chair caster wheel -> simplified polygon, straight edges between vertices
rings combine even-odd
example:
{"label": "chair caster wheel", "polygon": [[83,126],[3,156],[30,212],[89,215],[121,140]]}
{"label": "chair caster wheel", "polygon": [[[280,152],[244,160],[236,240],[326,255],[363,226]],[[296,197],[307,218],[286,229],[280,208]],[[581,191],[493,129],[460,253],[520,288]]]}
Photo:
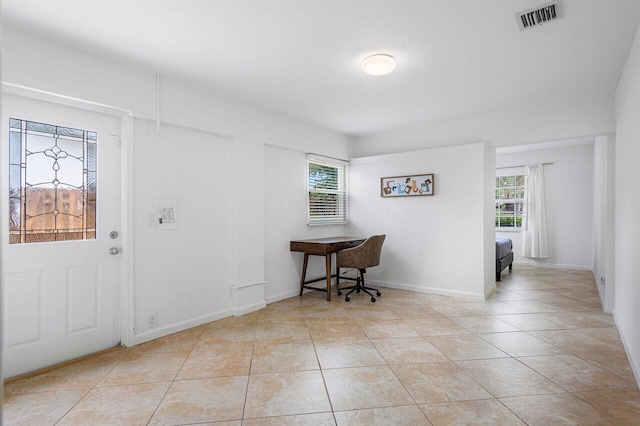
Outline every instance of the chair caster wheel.
{"label": "chair caster wheel", "polygon": [[371,302],[375,302],[376,300],[373,296],[371,299]]}
{"label": "chair caster wheel", "polygon": [[342,295],[342,293],[343,292],[339,291],[337,293],[338,296]]}
{"label": "chair caster wheel", "polygon": [[345,301],[348,302],[350,301],[350,299],[347,295],[347,297],[345,297]]}
{"label": "chair caster wheel", "polygon": [[376,294],[378,297],[381,296],[381,293],[378,291]]}

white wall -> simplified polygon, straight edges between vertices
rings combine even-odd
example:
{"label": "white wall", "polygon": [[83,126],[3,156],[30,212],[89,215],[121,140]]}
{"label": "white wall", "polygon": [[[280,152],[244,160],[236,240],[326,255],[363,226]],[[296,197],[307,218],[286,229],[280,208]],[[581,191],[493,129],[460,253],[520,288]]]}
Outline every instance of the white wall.
{"label": "white wall", "polygon": [[[3,397],[4,393],[3,386],[2,374],[0,373],[0,406],[3,406]],[[4,286],[0,284],[0,306],[4,306]],[[3,372],[3,365],[4,351],[0,350],[0,372]],[[0,329],[4,330],[4,315],[0,315]],[[2,54],[2,37],[0,34],[0,58]],[[0,335],[0,347],[4,347],[3,337]],[[0,260],[0,278],[4,273],[2,269],[2,263]],[[0,410],[0,424],[3,424],[2,410]],[[0,33],[2,33],[3,27],[0,21]],[[2,72],[0,68],[0,81],[2,78]]]}
{"label": "white wall", "polygon": [[[242,183],[239,179],[230,179],[231,140],[197,132],[165,126],[156,135],[154,123],[136,120],[135,133],[135,208],[136,214],[135,265],[136,277],[135,300],[135,326],[138,341],[146,340],[179,328],[181,323],[195,321],[206,322],[229,315],[233,306],[229,289],[232,283],[232,252],[228,249],[232,244],[232,228],[228,226],[232,215],[232,196],[234,185]],[[176,230],[159,230],[147,218],[154,214],[154,200],[177,200],[178,226]],[[148,318],[153,313],[157,313],[160,327],[148,328]]]}
{"label": "white wall", "polygon": [[[546,209],[550,257],[546,259],[522,258],[521,236],[520,232],[497,232],[498,235],[512,238],[514,247],[514,262],[561,268],[592,270],[593,264],[593,141],[586,144],[570,147],[535,149],[527,151],[504,153],[500,148],[496,150],[496,168],[539,163],[553,163],[544,167]],[[523,173],[524,169],[520,167],[515,169],[500,169],[495,172],[499,175]],[[552,145],[544,143],[545,147]],[[534,144],[531,148],[537,148]]]}
{"label": "white wall", "polygon": [[615,284],[613,263],[614,257],[613,237],[614,233],[614,208],[613,195],[615,191],[614,181],[615,175],[615,138],[613,134],[595,138],[594,149],[594,164],[593,213],[594,217],[593,230],[594,239],[593,272],[598,288],[604,311],[612,313],[614,305]]}
{"label": "white wall", "polygon": [[[493,180],[493,163],[485,164],[494,154],[488,155],[486,143],[352,159],[350,163],[350,215],[349,234],[365,236],[376,234],[386,234],[380,266],[368,270],[368,282],[398,288],[473,298],[481,300],[494,288],[494,259],[492,250],[487,258],[487,233],[493,241],[492,227],[494,220],[486,215],[493,202],[485,196],[486,183]],[[380,178],[384,177],[435,173],[435,196],[429,196],[383,199],[380,195]]]}
{"label": "white wall", "polygon": [[[488,177],[486,148],[454,147],[441,150],[433,149],[419,155],[381,157],[371,163],[354,161],[352,170],[361,169],[360,179],[351,190],[354,194],[358,185],[369,195],[354,199],[352,225],[347,232],[361,235],[392,231],[401,235],[386,242],[383,268],[377,268],[378,279],[415,288],[480,296],[486,293],[486,259],[482,224],[487,200],[478,200]],[[161,95],[162,120],[232,136],[228,167],[230,180],[241,178],[251,182],[255,191],[233,195],[231,201],[232,219],[226,224],[232,235],[231,263],[218,277],[231,276],[231,285],[252,290],[251,296],[276,298],[298,285],[289,275],[297,266],[296,254],[280,252],[289,239],[315,236],[322,233],[299,224],[300,211],[291,214],[296,220],[295,230],[289,229],[274,213],[289,215],[268,197],[272,192],[263,185],[297,173],[303,152],[312,152],[344,158],[349,158],[349,138],[316,126],[219,96],[215,92],[163,75]],[[617,280],[615,316],[635,370],[639,372],[640,348],[639,278],[640,231],[637,216],[640,206],[636,172],[640,157],[640,123],[640,41],[637,36],[615,98],[615,122],[611,95],[584,102],[516,109],[455,121],[416,126],[384,134],[359,138],[354,145],[354,156],[362,157],[445,145],[483,141],[492,146],[504,146],[617,132],[616,153],[616,193],[615,272]],[[138,117],[153,118],[155,109],[155,70],[141,68],[126,60],[112,60],[5,27],[3,31],[2,76],[4,81],[131,110]],[[409,173],[405,164],[413,165],[417,172],[435,172],[437,176],[436,196],[420,200],[376,200],[380,176]],[[198,317],[185,310],[177,317],[178,309],[169,303],[181,282],[169,283],[169,293],[158,293],[150,281],[154,274],[170,269],[171,265],[158,265],[159,271],[135,277],[137,300],[152,301],[147,305],[135,307],[141,312],[154,306],[168,306],[158,311],[159,325],[167,330],[198,322]],[[156,234],[136,226],[136,252],[144,253],[153,247]],[[213,296],[227,302],[215,302],[202,310],[227,309],[228,289]],[[420,266],[408,260],[405,249],[396,243],[404,239],[420,258]],[[411,211],[410,225],[419,224],[418,233],[410,233],[402,215]],[[290,198],[281,193],[281,205],[297,205],[298,192]],[[436,248],[434,238],[455,255],[448,257]],[[291,168],[284,172],[265,162],[266,158]],[[148,179],[161,178],[161,171],[150,169]],[[283,150],[270,146],[297,150],[294,160]],[[146,210],[147,198],[138,196],[136,203]],[[152,195],[169,199],[173,195],[168,191]],[[452,243],[443,235],[451,231],[457,241]],[[275,229],[288,229],[289,235],[278,235]],[[385,215],[395,217],[390,225],[384,219]],[[182,269],[178,272],[188,277],[191,271]],[[470,210],[466,195],[474,201]],[[280,257],[271,259],[271,253],[280,253]],[[143,221],[136,210],[136,222]],[[449,267],[447,272],[436,260]],[[384,268],[392,263],[395,270]],[[285,265],[281,272],[276,265]]]}
{"label": "white wall", "polygon": [[496,290],[495,281],[495,267],[496,263],[495,254],[495,184],[496,149],[488,146],[485,150],[484,173],[484,218],[483,222],[484,230],[484,244],[483,242],[484,254],[485,275],[484,277],[485,285],[484,292],[485,296],[489,296]]}
{"label": "white wall", "polygon": [[[142,123],[138,123],[133,141],[135,152],[133,160],[135,173],[135,275],[136,342],[193,326],[220,315],[241,314],[265,304],[265,293],[275,295],[289,289],[271,289],[265,273],[265,255],[282,249],[279,239],[267,239],[264,234],[281,220],[265,209],[265,184],[267,172],[265,165],[265,144],[348,159],[350,138],[312,124],[223,97],[214,91],[162,74],[160,97],[161,119],[171,125],[162,127],[158,135],[149,132]],[[129,61],[101,57],[11,28],[3,28],[2,74],[4,81],[129,110],[139,119],[153,119],[155,112],[155,70],[140,67]],[[181,227],[177,232],[161,234],[146,226],[151,199],[176,199],[188,209],[180,208]],[[206,212],[221,216],[224,209],[231,209],[227,218],[206,228],[205,232],[214,237],[212,242],[200,242],[198,229]],[[193,199],[194,193],[181,193],[176,185],[196,184],[200,199]],[[150,330],[146,327],[148,314],[158,312],[158,328]],[[310,237],[314,233],[303,227],[294,234],[296,238]],[[214,185],[222,185],[227,193],[217,198]],[[287,202],[300,196],[286,192],[281,194]],[[273,285],[292,279],[275,277]],[[171,170],[174,181],[167,182],[167,169]],[[178,147],[183,147],[190,158],[182,157]],[[230,136],[222,141],[211,133]],[[280,256],[292,258],[287,248]],[[174,250],[162,251],[168,245],[176,245]],[[220,174],[221,161],[227,169]],[[304,182],[304,175],[294,177]],[[152,255],[164,260],[158,263]]]}
{"label": "white wall", "polygon": [[606,184],[607,162],[607,142],[606,137],[597,137],[594,142],[593,187],[593,239],[594,243],[593,258],[593,272],[602,300],[604,287],[602,281],[606,275],[606,206]]}
{"label": "white wall", "polygon": [[640,382],[640,263],[640,224],[639,218],[640,204],[640,190],[638,184],[638,166],[640,162],[640,120],[640,49],[640,32],[637,34],[616,92],[616,127],[615,160],[616,167],[615,214],[615,304],[614,315],[637,380]]}
{"label": "white wall", "polygon": [[468,118],[437,123],[419,124],[384,133],[358,137],[354,145],[354,156],[366,156],[416,150],[441,146],[459,145],[483,141],[494,147],[509,146],[572,139],[609,133],[614,131],[613,96],[607,95],[577,102],[567,102],[560,104],[549,104],[532,107],[514,107],[506,110],[473,116]]}
{"label": "white wall", "polygon": [[[268,248],[265,252],[267,284],[266,289],[266,299],[269,303],[299,294],[300,289],[299,284],[302,269],[303,253],[289,251],[289,244],[291,240],[345,235],[345,225],[307,226],[307,202],[306,153],[271,146],[267,146],[265,150],[265,216],[268,222],[268,226],[265,231],[265,241]],[[310,256],[307,279],[319,278],[325,274],[324,257]]]}

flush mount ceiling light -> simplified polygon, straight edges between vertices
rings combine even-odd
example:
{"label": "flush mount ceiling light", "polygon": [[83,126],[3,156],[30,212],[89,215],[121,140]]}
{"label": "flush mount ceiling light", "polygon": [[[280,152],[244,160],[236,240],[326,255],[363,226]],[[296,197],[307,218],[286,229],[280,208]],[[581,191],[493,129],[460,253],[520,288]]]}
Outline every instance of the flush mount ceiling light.
{"label": "flush mount ceiling light", "polygon": [[370,56],[366,58],[362,61],[362,67],[363,71],[367,74],[376,76],[388,74],[394,70],[396,64],[395,60],[392,56],[385,54],[376,54]]}

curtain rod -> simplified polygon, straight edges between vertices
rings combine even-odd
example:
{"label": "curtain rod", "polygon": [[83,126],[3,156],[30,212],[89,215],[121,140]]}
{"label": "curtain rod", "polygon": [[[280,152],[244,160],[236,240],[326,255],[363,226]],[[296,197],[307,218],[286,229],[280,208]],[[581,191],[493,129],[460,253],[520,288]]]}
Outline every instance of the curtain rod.
{"label": "curtain rod", "polygon": [[[497,167],[496,166],[496,170],[499,169],[505,169],[512,168],[525,167],[525,165],[517,165],[515,166]],[[555,163],[551,162],[546,162],[548,163],[542,163],[542,165],[552,165]]]}

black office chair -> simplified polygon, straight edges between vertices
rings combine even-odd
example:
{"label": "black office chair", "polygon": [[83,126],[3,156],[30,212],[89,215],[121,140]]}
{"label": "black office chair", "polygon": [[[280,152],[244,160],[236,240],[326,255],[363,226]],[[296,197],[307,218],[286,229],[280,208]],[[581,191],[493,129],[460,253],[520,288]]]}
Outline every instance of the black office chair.
{"label": "black office chair", "polygon": [[381,295],[380,290],[366,286],[364,276],[366,272],[366,268],[378,266],[380,262],[380,256],[383,243],[385,239],[386,235],[376,235],[369,238],[359,246],[342,250],[337,253],[337,268],[354,268],[358,270],[355,286],[348,287],[341,289],[338,287],[337,295],[342,295],[342,290],[350,290],[345,297],[346,302],[350,301],[349,295],[355,291],[360,294],[361,290],[371,296],[371,302],[376,302],[375,297],[367,290],[375,291],[377,296]]}

